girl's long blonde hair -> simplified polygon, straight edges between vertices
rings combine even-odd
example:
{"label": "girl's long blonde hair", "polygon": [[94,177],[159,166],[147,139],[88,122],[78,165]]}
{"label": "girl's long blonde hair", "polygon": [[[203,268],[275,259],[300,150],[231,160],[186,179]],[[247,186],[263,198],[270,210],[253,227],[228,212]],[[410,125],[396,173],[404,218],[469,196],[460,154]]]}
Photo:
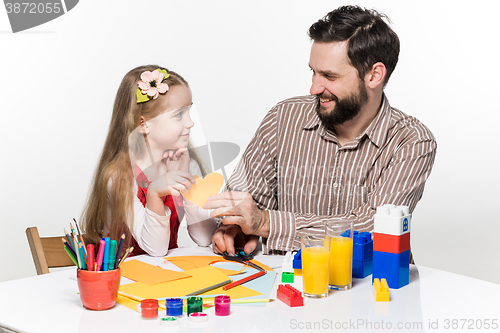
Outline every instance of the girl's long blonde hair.
{"label": "girl's long blonde hair", "polygon": [[[132,239],[130,230],[126,223],[129,219],[133,219],[132,210],[133,198],[136,194],[132,192],[134,177],[131,162],[145,153],[144,141],[130,137],[140,125],[141,116],[149,120],[159,115],[163,110],[164,101],[168,96],[168,91],[144,103],[137,103],[136,92],[141,74],[145,71],[153,71],[157,69],[165,69],[171,75],[162,81],[170,87],[185,84],[188,88],[188,84],[179,74],[156,65],[147,65],[134,68],[125,75],[118,89],[113,107],[113,111],[107,137],[104,146],[92,183],[91,191],[81,218],[83,230],[89,242],[96,244],[105,236],[118,240],[125,231],[126,236],[125,245],[129,245]],[[201,162],[191,149],[190,154],[199,164],[203,174],[205,173]]]}

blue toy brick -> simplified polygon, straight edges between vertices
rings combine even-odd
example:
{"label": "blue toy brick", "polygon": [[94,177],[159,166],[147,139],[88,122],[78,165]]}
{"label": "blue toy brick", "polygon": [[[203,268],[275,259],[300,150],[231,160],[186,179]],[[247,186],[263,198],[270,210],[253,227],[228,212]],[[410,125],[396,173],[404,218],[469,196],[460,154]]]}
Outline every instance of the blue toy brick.
{"label": "blue toy brick", "polygon": [[365,261],[373,258],[373,242],[372,238],[371,233],[367,232],[363,232],[359,233],[355,230],[353,240],[353,261]]}
{"label": "blue toy brick", "polygon": [[[364,232],[358,233],[358,231],[353,231],[353,261],[365,261],[371,259],[373,256],[373,242],[372,237],[370,232]],[[340,235],[343,237],[349,237],[350,233],[350,230],[346,230],[345,232]]]}
{"label": "blue toy brick", "polygon": [[302,269],[301,258],[301,250],[299,250],[294,256],[293,263],[292,261],[293,269]]}
{"label": "blue toy brick", "polygon": [[357,278],[364,278],[372,274],[373,268],[373,261],[371,258],[370,260],[362,261],[353,261],[352,266],[352,277]]}
{"label": "blue toy brick", "polygon": [[398,289],[408,284],[409,282],[409,266],[410,250],[408,250],[398,254],[383,252],[373,251],[373,264],[372,283],[374,278],[386,278],[389,288],[394,289]]}

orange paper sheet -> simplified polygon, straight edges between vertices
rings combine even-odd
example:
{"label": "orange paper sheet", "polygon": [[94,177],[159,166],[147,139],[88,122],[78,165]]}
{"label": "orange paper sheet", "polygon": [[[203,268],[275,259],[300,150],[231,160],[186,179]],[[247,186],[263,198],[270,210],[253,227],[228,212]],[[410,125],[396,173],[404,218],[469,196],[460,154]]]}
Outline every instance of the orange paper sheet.
{"label": "orange paper sheet", "polygon": [[135,259],[123,262],[121,266],[121,275],[135,281],[144,283],[148,285],[152,285],[166,282],[190,277],[190,275],[184,272],[180,272],[169,270],[164,269]]}
{"label": "orange paper sheet", "polygon": [[183,272],[192,276],[190,277],[153,285],[148,285],[142,282],[137,282],[120,286],[120,291],[143,298],[159,298],[181,296],[185,296],[189,294],[214,285],[230,280],[227,276],[218,269],[211,266],[207,266]]}

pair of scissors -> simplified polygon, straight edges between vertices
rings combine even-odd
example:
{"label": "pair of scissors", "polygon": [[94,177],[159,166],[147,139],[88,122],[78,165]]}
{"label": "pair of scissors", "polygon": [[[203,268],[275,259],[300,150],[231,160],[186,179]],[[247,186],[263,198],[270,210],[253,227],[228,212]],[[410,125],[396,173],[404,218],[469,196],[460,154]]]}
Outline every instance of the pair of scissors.
{"label": "pair of scissors", "polygon": [[244,252],[243,248],[239,247],[235,248],[235,255],[233,256],[230,255],[226,252],[223,253],[223,258],[227,260],[238,262],[245,264],[254,268],[260,271],[261,271],[265,270],[263,268],[255,264],[250,261],[254,258],[252,253],[248,254],[248,255]]}

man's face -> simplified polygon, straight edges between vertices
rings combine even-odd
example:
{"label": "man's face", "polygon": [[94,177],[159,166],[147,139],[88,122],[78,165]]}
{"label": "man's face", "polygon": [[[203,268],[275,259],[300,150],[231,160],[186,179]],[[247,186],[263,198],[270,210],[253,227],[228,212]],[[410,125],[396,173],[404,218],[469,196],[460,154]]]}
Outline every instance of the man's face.
{"label": "man's face", "polygon": [[352,119],[358,115],[362,107],[367,103],[368,99],[367,91],[363,80],[360,80],[356,69],[350,65],[347,55],[347,42],[340,42],[322,43],[314,42],[311,50],[310,63],[309,65],[313,73],[312,85],[310,91],[311,95],[316,95],[318,98],[317,112],[320,119],[327,128],[333,130],[335,126],[340,125]]}

